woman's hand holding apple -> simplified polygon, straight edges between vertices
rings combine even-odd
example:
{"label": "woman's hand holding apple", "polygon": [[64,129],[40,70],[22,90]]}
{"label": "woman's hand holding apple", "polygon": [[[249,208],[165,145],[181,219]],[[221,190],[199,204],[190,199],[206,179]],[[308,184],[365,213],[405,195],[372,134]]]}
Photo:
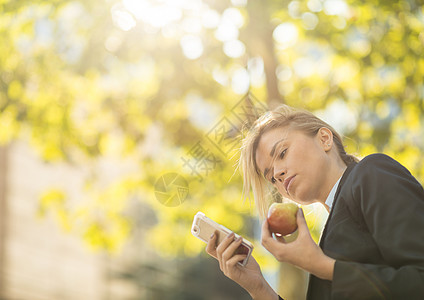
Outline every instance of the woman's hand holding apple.
{"label": "woman's hand holding apple", "polygon": [[[332,280],[335,260],[325,255],[321,249],[313,240],[310,234],[303,213],[303,209],[298,209],[296,216],[296,221],[298,229],[298,237],[292,242],[287,243],[283,239],[279,238],[278,241],[273,238],[268,221],[268,220],[263,221],[262,232],[262,244],[279,262],[287,262],[297,266],[311,273],[320,278],[328,280]],[[283,227],[287,227],[287,224],[282,224]],[[293,220],[285,220],[284,222],[289,222]]]}

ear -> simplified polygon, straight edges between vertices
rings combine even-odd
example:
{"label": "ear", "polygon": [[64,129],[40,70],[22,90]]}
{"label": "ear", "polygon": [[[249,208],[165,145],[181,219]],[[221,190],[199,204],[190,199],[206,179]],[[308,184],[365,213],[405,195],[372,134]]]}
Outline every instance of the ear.
{"label": "ear", "polygon": [[318,132],[317,135],[317,137],[321,145],[326,152],[331,150],[331,149],[333,145],[333,134],[331,130],[325,127],[321,127]]}

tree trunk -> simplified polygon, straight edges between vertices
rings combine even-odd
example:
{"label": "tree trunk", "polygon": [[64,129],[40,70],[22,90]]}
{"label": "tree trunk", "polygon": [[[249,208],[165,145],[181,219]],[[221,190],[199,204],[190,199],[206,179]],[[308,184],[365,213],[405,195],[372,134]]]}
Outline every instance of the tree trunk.
{"label": "tree trunk", "polygon": [[247,43],[249,54],[252,56],[259,56],[263,59],[264,65],[264,70],[266,78],[267,100],[268,105],[271,109],[285,102],[283,97],[279,91],[278,84],[278,80],[276,74],[276,69],[278,65],[278,61],[275,52],[274,43],[272,33],[273,35],[274,26],[270,22],[269,4],[265,3],[262,1],[248,1],[247,8],[250,20],[247,27],[245,39]]}
{"label": "tree trunk", "polygon": [[4,285],[5,281],[4,279],[5,273],[5,265],[6,261],[5,256],[5,247],[7,235],[7,211],[8,213],[7,204],[7,178],[8,164],[7,160],[8,156],[8,146],[0,146],[0,298],[3,299],[5,289]]}

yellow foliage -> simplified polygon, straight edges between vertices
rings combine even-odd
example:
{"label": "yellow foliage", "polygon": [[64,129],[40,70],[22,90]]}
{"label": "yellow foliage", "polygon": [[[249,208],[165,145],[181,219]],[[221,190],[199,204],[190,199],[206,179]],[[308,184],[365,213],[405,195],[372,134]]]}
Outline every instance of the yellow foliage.
{"label": "yellow foliage", "polygon": [[0,144],[4,145],[8,143],[16,137],[19,131],[20,127],[20,125],[18,121],[17,123],[16,116],[16,112],[14,107],[7,107],[5,111],[3,111],[0,115]]}
{"label": "yellow foliage", "polygon": [[17,99],[22,96],[23,92],[23,88],[21,83],[19,81],[15,80],[14,80],[9,84],[7,93],[9,97],[13,99]]}
{"label": "yellow foliage", "polygon": [[364,157],[370,154],[375,153],[377,152],[377,148],[372,144],[366,144],[362,146],[359,153],[360,157]]}
{"label": "yellow foliage", "polygon": [[43,193],[40,197],[40,201],[39,214],[44,215],[46,210],[53,206],[64,206],[66,197],[64,191],[60,189],[55,188],[57,189],[52,189]]}
{"label": "yellow foliage", "polygon": [[56,220],[61,226],[63,230],[68,232],[71,231],[72,227],[68,210],[66,207],[66,196],[63,190],[57,188],[53,188],[45,192],[41,195],[37,212],[39,217],[45,217],[49,211],[54,215]]}

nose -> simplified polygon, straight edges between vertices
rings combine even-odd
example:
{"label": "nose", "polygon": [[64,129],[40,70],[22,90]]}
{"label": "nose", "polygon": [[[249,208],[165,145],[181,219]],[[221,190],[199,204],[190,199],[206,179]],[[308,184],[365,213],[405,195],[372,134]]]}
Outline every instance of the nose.
{"label": "nose", "polygon": [[274,173],[273,175],[276,181],[277,180],[278,182],[282,182],[284,181],[284,177],[285,173],[281,168],[276,168],[274,169]]}

